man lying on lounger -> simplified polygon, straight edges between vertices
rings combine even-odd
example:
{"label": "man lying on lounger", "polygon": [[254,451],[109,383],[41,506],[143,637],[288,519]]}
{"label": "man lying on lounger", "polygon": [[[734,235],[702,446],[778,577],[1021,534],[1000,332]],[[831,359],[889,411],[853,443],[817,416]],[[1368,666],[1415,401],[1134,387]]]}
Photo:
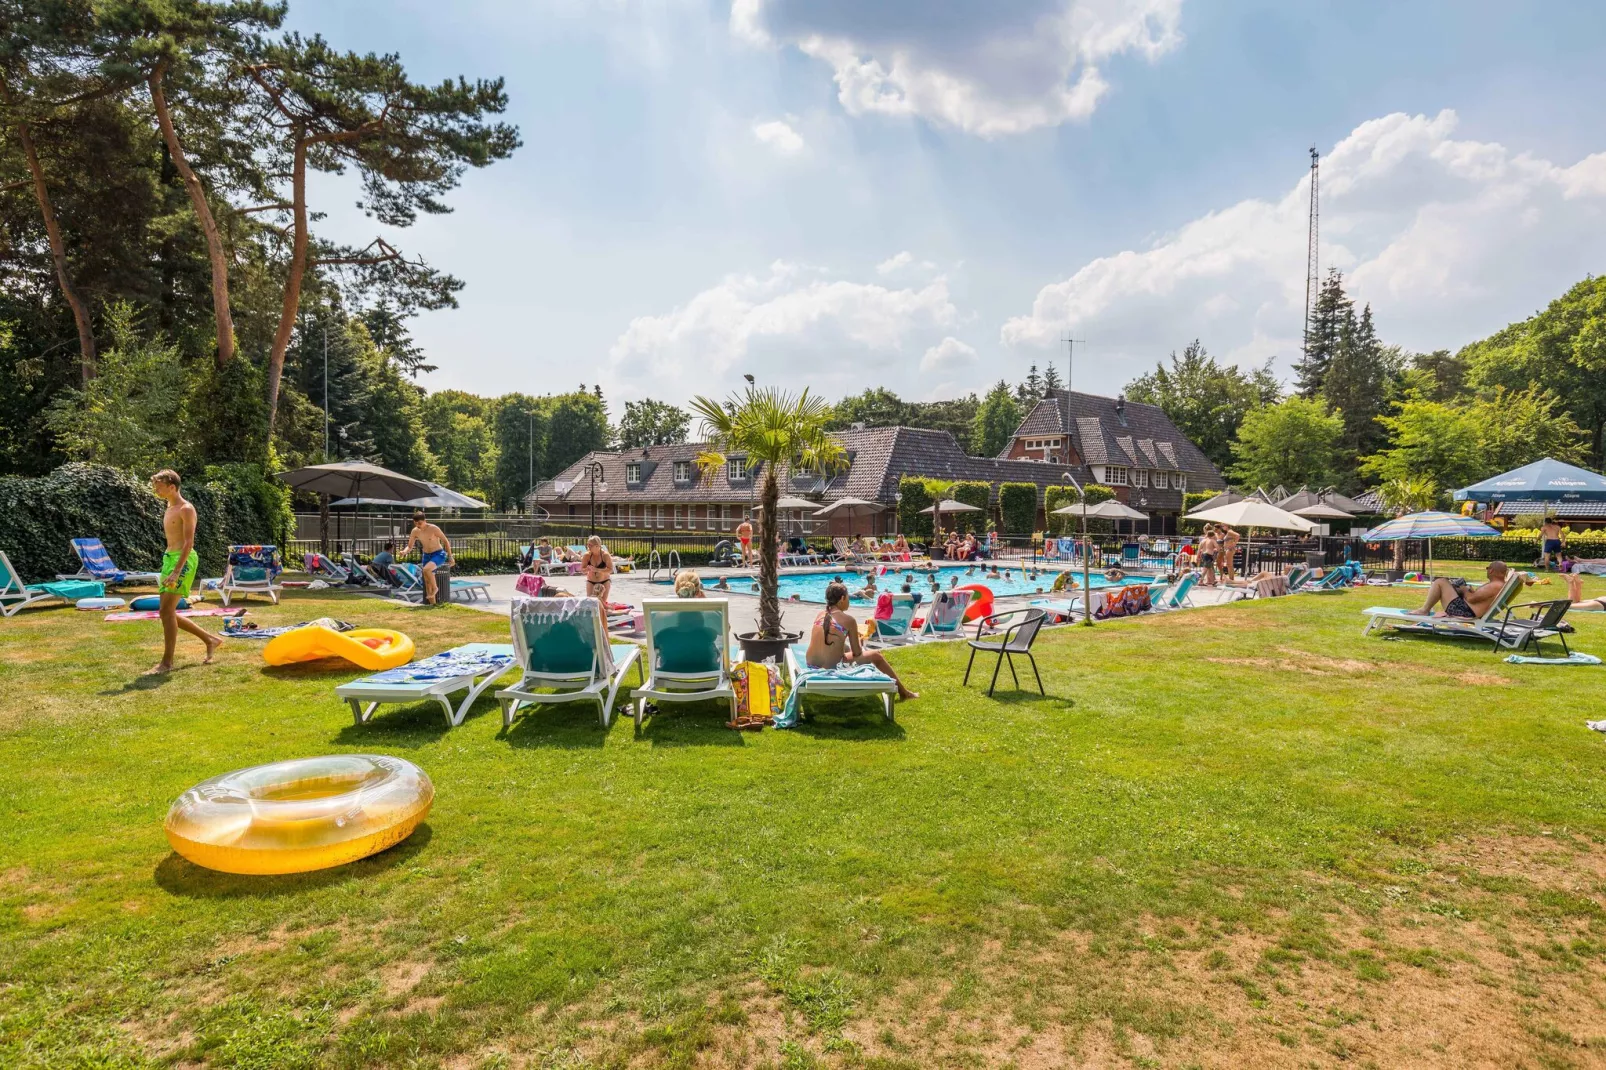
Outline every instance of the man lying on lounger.
{"label": "man lying on lounger", "polygon": [[[1435,604],[1442,606],[1443,611],[1439,616],[1463,619],[1477,619],[1485,613],[1503,589],[1510,571],[1503,561],[1491,561],[1486,569],[1487,583],[1470,590],[1467,580],[1459,577],[1448,578],[1440,577],[1434,580],[1429,590],[1427,599],[1421,609],[1408,612],[1414,615],[1433,616]],[[1524,583],[1532,582],[1525,578]]]}

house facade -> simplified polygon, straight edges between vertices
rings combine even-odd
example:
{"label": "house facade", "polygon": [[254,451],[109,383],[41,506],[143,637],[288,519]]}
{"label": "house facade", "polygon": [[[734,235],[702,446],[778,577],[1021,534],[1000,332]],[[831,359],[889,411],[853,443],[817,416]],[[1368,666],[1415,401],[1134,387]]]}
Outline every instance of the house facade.
{"label": "house facade", "polygon": [[[1009,449],[999,457],[969,456],[949,432],[905,427],[856,428],[835,433],[847,455],[847,468],[830,476],[783,466],[779,474],[781,495],[825,505],[848,496],[884,505],[878,516],[810,524],[810,511],[792,510],[782,517],[784,528],[832,535],[891,534],[896,530],[899,484],[904,475],[990,483],[994,508],[1002,482],[1034,483],[1039,489],[1038,528],[1043,526],[1044,489],[1072,481],[1108,483],[1132,506],[1154,514],[1163,531],[1166,517],[1180,512],[1183,489],[1224,489],[1220,473],[1156,408],[1093,395],[1059,393],[1037,405],[1018,429]],[[696,462],[707,446],[698,442],[589,453],[552,480],[543,481],[525,498],[526,506],[543,508],[558,522],[589,523],[594,512],[598,528],[726,533],[755,516],[764,473],[761,467],[736,454],[706,477]],[[1068,436],[1051,413],[1070,405],[1072,433]]]}

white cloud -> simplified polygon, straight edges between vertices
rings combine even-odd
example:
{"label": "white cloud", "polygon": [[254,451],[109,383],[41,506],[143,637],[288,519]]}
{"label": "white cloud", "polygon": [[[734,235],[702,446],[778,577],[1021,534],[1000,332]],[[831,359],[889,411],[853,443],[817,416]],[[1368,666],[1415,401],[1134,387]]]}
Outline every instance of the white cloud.
{"label": "white cloud", "polygon": [[801,152],[805,146],[804,138],[787,122],[780,119],[755,124],[752,129],[754,136],[761,142],[782,155],[795,155]]}
{"label": "white cloud", "polygon": [[[1435,116],[1394,114],[1360,124],[1322,160],[1321,266],[1343,269],[1352,297],[1372,303],[1384,338],[1418,349],[1458,346],[1525,315],[1589,272],[1601,270],[1597,251],[1606,240],[1606,153],[1563,167],[1493,143],[1455,139],[1456,114],[1445,110]],[[1066,332],[1088,340],[1104,362],[1130,360],[1104,373],[1128,376],[1197,335],[1216,351],[1241,362],[1298,355],[1304,297],[1308,177],[1275,202],[1252,198],[1196,218],[1143,250],[1127,250],[1093,260],[1065,280],[1042,287],[1029,314],[1007,320],[1000,335],[1007,345],[1050,347]]]}
{"label": "white cloud", "polygon": [[905,288],[827,277],[820,272],[777,260],[766,274],[732,274],[666,314],[635,317],[609,350],[613,372],[627,395],[682,396],[710,391],[734,382],[741,373],[753,371],[768,383],[856,390],[906,374],[913,379],[913,352],[960,319],[944,278]]}
{"label": "white cloud", "polygon": [[951,7],[935,17],[927,0],[881,0],[873,4],[819,4],[804,0],[733,0],[729,27],[735,37],[757,46],[790,45],[831,66],[842,106],[851,115],[879,114],[917,117],[984,137],[1001,136],[1088,118],[1110,88],[1101,65],[1115,57],[1133,53],[1152,61],[1180,45],[1179,23],[1182,0],[1003,0]]}
{"label": "white cloud", "polygon": [[921,371],[925,373],[948,372],[970,366],[976,361],[977,352],[973,347],[958,339],[947,335],[940,343],[927,349],[923,355],[920,364]]}
{"label": "white cloud", "polygon": [[913,263],[913,255],[908,251],[902,251],[877,265],[876,271],[883,276],[888,276]]}

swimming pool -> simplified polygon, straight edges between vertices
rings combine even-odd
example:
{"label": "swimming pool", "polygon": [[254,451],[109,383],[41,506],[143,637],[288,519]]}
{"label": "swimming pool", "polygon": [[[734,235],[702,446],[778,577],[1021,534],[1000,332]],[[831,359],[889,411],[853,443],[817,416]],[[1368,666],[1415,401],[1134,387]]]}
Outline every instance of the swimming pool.
{"label": "swimming pool", "polygon": [[[1035,578],[1027,578],[1018,565],[1002,569],[1002,578],[991,579],[979,568],[972,571],[963,565],[938,567],[936,577],[941,589],[947,590],[956,578],[957,585],[978,584],[988,587],[996,597],[1048,594],[1057,572],[1038,569]],[[835,577],[848,584],[850,592],[857,592],[865,585],[865,577],[854,572],[826,572],[782,575],[778,582],[779,597],[784,601],[797,594],[799,601],[824,604],[824,588]],[[932,590],[929,572],[906,571],[877,576],[877,592],[902,592],[905,578],[911,580],[911,591],[929,596]],[[730,593],[757,595],[756,580],[745,577],[700,573],[705,589],[711,596],[725,593],[714,586],[722,577],[728,584]],[[1097,572],[1090,575],[1093,589],[1114,585]],[[853,598],[855,605],[870,605],[874,598]],[[1079,586],[1081,577],[1078,571],[1074,580]]]}

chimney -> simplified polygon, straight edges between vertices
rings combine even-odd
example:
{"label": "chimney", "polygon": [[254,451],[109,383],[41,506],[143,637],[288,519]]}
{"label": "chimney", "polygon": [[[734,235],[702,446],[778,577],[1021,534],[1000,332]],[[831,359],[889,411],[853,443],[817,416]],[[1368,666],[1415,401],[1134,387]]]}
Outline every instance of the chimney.
{"label": "chimney", "polygon": [[1118,420],[1123,427],[1127,425],[1125,414],[1125,401],[1124,394],[1120,394],[1115,401],[1115,409]]}

